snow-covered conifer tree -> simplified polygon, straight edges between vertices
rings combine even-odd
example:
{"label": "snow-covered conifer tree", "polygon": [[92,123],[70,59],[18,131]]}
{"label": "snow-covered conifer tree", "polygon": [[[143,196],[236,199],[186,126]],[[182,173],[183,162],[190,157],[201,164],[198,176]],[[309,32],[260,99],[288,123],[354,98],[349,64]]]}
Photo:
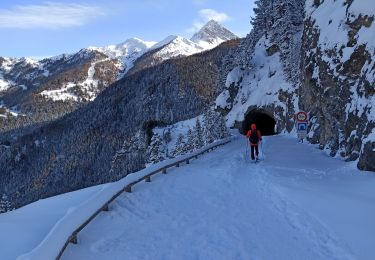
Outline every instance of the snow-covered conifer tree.
{"label": "snow-covered conifer tree", "polygon": [[213,142],[215,139],[215,113],[213,110],[209,109],[204,113],[203,122],[203,133],[205,144],[209,144]]}
{"label": "snow-covered conifer tree", "polygon": [[185,153],[189,153],[193,151],[194,149],[194,142],[195,134],[193,130],[189,128],[187,135],[187,140],[186,142],[184,151]]}
{"label": "snow-covered conifer tree", "polygon": [[152,137],[151,142],[148,148],[147,154],[148,156],[147,161],[150,163],[157,163],[165,159],[162,150],[162,140],[159,134],[157,133],[155,133]]}
{"label": "snow-covered conifer tree", "polygon": [[9,211],[12,210],[11,204],[6,194],[3,194],[1,199],[0,202],[0,213],[4,213]]}
{"label": "snow-covered conifer tree", "polygon": [[172,156],[176,156],[185,154],[185,148],[186,144],[184,136],[181,132],[178,136],[177,140],[175,144],[174,150],[172,152]]}
{"label": "snow-covered conifer tree", "polygon": [[226,126],[224,117],[219,113],[217,113],[217,118],[216,122],[217,122],[218,135],[218,139],[222,139],[227,137],[229,136],[229,132],[227,126]]}
{"label": "snow-covered conifer tree", "polygon": [[194,128],[194,135],[193,144],[194,150],[202,148],[204,146],[203,133],[203,129],[200,122],[199,118],[196,119],[196,124]]}
{"label": "snow-covered conifer tree", "polygon": [[145,144],[144,132],[138,131],[135,135],[130,138],[127,138],[123,143],[121,147],[112,158],[112,163],[110,172],[114,170],[114,166],[119,163],[124,163],[123,170],[130,172],[134,168],[139,168],[143,167],[145,159],[144,157],[146,149]]}

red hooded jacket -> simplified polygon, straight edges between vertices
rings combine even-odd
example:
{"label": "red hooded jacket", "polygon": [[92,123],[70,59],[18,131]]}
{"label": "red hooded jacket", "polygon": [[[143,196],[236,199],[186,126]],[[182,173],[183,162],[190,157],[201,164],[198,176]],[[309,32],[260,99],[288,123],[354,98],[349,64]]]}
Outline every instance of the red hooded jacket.
{"label": "red hooded jacket", "polygon": [[[259,130],[256,130],[256,124],[252,124],[251,127],[251,129],[247,132],[246,136],[248,140],[251,135],[253,130],[254,131],[258,131],[257,132],[259,138],[259,141],[263,140],[262,139],[262,138],[261,134]],[[250,142],[250,145],[253,146],[257,146],[259,142],[254,144]]]}

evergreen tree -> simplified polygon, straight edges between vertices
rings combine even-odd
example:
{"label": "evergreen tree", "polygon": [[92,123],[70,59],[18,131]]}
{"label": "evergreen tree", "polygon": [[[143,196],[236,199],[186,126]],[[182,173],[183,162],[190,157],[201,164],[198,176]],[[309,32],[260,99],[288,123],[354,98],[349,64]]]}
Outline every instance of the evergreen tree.
{"label": "evergreen tree", "polygon": [[196,150],[202,148],[204,146],[203,133],[203,129],[200,122],[199,118],[196,119],[196,124],[193,131],[194,136],[193,140],[193,144],[194,150]]}
{"label": "evergreen tree", "polygon": [[203,122],[203,132],[205,144],[209,144],[215,141],[215,121],[214,116],[215,118],[215,113],[213,110],[209,109],[204,113]]}
{"label": "evergreen tree", "polygon": [[4,213],[12,210],[11,204],[6,194],[3,194],[1,199],[0,202],[0,213]]}
{"label": "evergreen tree", "polygon": [[189,153],[193,151],[194,151],[194,142],[195,136],[194,132],[190,127],[187,134],[187,141],[185,145],[184,152],[185,153]]}
{"label": "evergreen tree", "polygon": [[218,134],[218,139],[223,139],[228,137],[229,136],[229,132],[227,126],[226,126],[224,117],[223,117],[219,112],[217,116]]}
{"label": "evergreen tree", "polygon": [[117,173],[125,172],[130,173],[136,169],[140,169],[144,167],[145,161],[146,143],[144,135],[144,132],[139,130],[135,135],[130,138],[127,138],[123,143],[121,147],[112,158],[112,162],[110,172],[113,173],[119,166],[122,169]]}
{"label": "evergreen tree", "polygon": [[159,134],[157,133],[155,133],[152,137],[151,142],[148,148],[147,154],[148,156],[148,160],[146,160],[150,163],[157,163],[165,159],[163,154],[162,151],[162,140]]}
{"label": "evergreen tree", "polygon": [[186,151],[185,150],[186,143],[185,140],[184,135],[180,133],[178,136],[175,146],[174,150],[172,152],[172,156],[176,157],[176,156],[185,154]]}

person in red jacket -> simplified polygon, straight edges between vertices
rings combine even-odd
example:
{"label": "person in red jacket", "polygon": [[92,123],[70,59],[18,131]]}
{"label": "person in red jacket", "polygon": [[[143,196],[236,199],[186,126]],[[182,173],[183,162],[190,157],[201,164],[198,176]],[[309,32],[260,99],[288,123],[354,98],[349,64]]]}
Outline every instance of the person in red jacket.
{"label": "person in red jacket", "polygon": [[251,127],[251,129],[247,132],[246,136],[248,139],[250,143],[251,149],[251,159],[254,160],[255,160],[254,151],[255,149],[256,159],[258,159],[259,151],[258,145],[260,141],[262,141],[261,131],[257,130],[256,124],[252,124]]}

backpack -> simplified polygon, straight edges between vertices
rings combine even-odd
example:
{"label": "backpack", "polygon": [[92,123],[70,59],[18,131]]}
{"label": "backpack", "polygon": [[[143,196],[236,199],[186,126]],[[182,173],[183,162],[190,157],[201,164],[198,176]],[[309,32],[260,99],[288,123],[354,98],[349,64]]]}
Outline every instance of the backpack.
{"label": "backpack", "polygon": [[250,135],[249,140],[251,144],[258,144],[259,141],[258,130],[251,130],[251,134]]}

